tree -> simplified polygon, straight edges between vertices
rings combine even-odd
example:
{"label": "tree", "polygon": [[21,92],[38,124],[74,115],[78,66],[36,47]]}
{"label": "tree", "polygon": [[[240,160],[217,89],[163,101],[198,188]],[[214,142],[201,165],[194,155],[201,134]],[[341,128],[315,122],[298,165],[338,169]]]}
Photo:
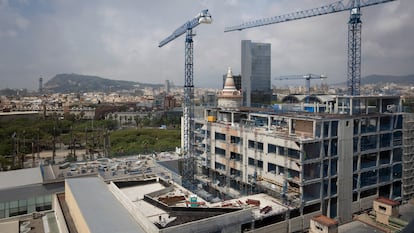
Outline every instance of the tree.
{"label": "tree", "polygon": [[143,120],[139,115],[135,115],[134,118],[135,124],[136,122],[136,127],[138,127],[142,128],[142,124]]}

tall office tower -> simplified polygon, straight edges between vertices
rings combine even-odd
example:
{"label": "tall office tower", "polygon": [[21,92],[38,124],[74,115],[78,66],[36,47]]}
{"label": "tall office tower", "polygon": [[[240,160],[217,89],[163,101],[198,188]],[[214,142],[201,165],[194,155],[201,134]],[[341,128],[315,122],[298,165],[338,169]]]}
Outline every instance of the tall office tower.
{"label": "tall office tower", "polygon": [[41,93],[43,92],[43,79],[41,76],[39,79],[39,87],[38,92]]}
{"label": "tall office tower", "polygon": [[241,47],[242,48],[241,55],[241,72],[242,80],[243,102],[243,106],[254,107],[265,105],[270,105],[272,93],[271,86],[271,45],[268,43],[254,43],[249,40],[242,40]]}
{"label": "tall office tower", "polygon": [[170,91],[170,84],[169,80],[165,80],[165,84],[164,89],[165,87],[165,92],[168,94]]}

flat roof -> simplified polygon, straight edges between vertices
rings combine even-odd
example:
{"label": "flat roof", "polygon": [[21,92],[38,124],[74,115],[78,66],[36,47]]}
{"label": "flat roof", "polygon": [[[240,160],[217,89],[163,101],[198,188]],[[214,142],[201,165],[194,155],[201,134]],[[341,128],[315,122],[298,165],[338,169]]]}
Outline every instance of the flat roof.
{"label": "flat roof", "polygon": [[133,186],[124,188],[119,188],[128,198],[132,203],[134,205],[140,210],[143,210],[140,212],[152,222],[154,223],[159,221],[159,216],[166,218],[168,218],[168,213],[160,208],[149,203],[144,200],[144,195],[165,189],[166,187],[161,184],[157,182],[156,183],[152,183],[140,185]]}
{"label": "flat roof", "polygon": [[397,201],[392,200],[384,197],[379,197],[374,200],[384,204],[392,206],[398,206],[400,203]]}
{"label": "flat roof", "polygon": [[13,188],[23,186],[43,183],[43,180],[39,166],[35,168],[33,168],[14,170],[10,171],[0,172],[0,190]]}
{"label": "flat roof", "polygon": [[17,220],[13,220],[15,221],[4,222],[0,223],[0,232],[4,233],[8,232],[9,233],[19,233],[19,221]]}
{"label": "flat roof", "polygon": [[339,226],[338,229],[338,233],[372,233],[383,232],[378,229],[374,227],[359,221],[353,221]]}
{"label": "flat roof", "polygon": [[[239,198],[228,200],[221,202],[215,203],[210,205],[210,207],[219,207],[230,206],[235,207],[244,208],[250,205],[248,202],[252,200],[254,201],[258,201],[258,208],[254,208],[252,211],[254,219],[259,219],[265,216],[281,214],[287,211],[288,207],[282,204],[275,198],[263,193],[256,194],[247,196],[243,196]],[[263,211],[266,209],[267,207],[267,211]]]}
{"label": "flat roof", "polygon": [[316,221],[324,225],[325,226],[329,227],[333,226],[337,226],[338,224],[338,222],[333,219],[330,218],[324,215],[319,215],[312,217],[312,220]]}
{"label": "flat roof", "polygon": [[132,233],[143,233],[145,232],[141,227],[110,191],[105,183],[97,177],[86,177],[82,178],[75,178],[67,179],[66,183],[69,187],[79,207],[83,217],[89,228],[91,233],[111,233],[115,232]]}

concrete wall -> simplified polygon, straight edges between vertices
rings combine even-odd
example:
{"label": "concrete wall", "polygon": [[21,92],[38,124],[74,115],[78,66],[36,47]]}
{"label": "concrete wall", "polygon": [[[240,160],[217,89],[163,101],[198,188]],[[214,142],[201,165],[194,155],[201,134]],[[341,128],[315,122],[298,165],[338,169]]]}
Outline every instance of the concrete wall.
{"label": "concrete wall", "polygon": [[90,233],[90,230],[86,222],[74,197],[71,191],[70,186],[65,183],[65,199],[71,216],[78,232],[81,233]]}
{"label": "concrete wall", "polygon": [[54,196],[53,194],[53,199],[54,213],[59,230],[60,233],[69,233],[63,213],[56,194]]}
{"label": "concrete wall", "polygon": [[285,221],[269,225],[261,228],[250,231],[247,232],[258,233],[276,233],[274,232],[281,233],[288,233],[288,229],[289,225],[288,226],[288,221]]}
{"label": "concrete wall", "polygon": [[302,232],[310,227],[310,221],[313,216],[320,215],[322,211],[318,211],[313,213],[301,216],[270,225],[257,229],[252,230],[247,232],[262,233],[271,233],[275,232],[279,233],[300,232]]}
{"label": "concrete wall", "polygon": [[250,221],[251,223],[252,215],[251,209],[246,209],[237,211],[208,218],[179,225],[162,229],[158,232],[163,233],[177,233],[188,232],[207,233],[211,232],[232,233],[241,232],[241,225]]}

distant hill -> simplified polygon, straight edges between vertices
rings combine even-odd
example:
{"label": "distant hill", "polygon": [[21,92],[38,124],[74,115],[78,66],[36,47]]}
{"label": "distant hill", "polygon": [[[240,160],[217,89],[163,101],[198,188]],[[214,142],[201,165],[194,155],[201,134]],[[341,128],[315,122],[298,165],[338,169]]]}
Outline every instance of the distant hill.
{"label": "distant hill", "polygon": [[[409,84],[414,85],[414,74],[402,76],[384,75],[379,75],[376,74],[367,76],[361,78],[361,85],[370,84],[379,84],[384,83],[382,84],[388,83],[405,84]],[[346,82],[341,82],[339,83],[335,83],[331,85],[336,85],[341,86],[346,85]]]}
{"label": "distant hill", "polygon": [[90,92],[95,91],[106,92],[110,92],[122,90],[127,90],[140,89],[146,87],[159,87],[163,85],[159,84],[146,84],[137,82],[129,81],[124,81],[107,79],[100,77],[96,76],[73,74],[56,74],[51,80],[47,81],[44,85],[44,89],[50,92],[66,93],[81,92]]}
{"label": "distant hill", "polygon": [[370,75],[362,78],[361,80],[361,84],[367,84],[386,83],[391,83],[406,84],[414,84],[414,74],[410,75],[402,76],[382,75],[377,75],[373,74],[375,75]]}

